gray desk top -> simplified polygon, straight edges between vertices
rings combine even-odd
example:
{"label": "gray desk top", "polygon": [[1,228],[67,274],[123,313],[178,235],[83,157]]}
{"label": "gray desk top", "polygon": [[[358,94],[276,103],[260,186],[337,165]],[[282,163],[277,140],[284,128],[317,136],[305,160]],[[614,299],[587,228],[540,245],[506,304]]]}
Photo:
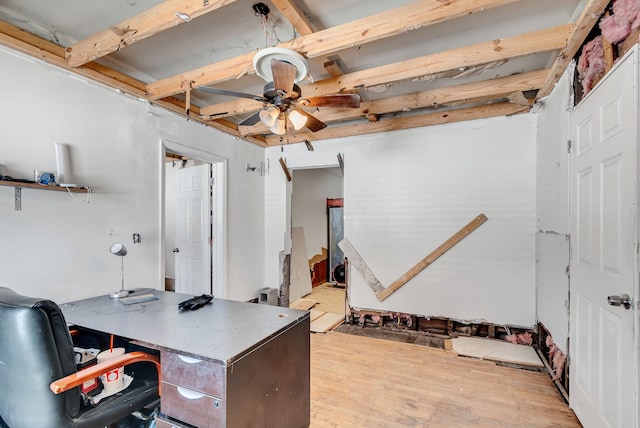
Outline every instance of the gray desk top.
{"label": "gray desk top", "polygon": [[274,306],[216,299],[209,304],[195,311],[179,312],[178,303],[194,296],[157,290],[148,290],[160,298],[158,300],[126,305],[106,295],[59,305],[68,323],[111,334],[210,359],[229,365],[233,362],[279,333],[309,317],[309,312]]}

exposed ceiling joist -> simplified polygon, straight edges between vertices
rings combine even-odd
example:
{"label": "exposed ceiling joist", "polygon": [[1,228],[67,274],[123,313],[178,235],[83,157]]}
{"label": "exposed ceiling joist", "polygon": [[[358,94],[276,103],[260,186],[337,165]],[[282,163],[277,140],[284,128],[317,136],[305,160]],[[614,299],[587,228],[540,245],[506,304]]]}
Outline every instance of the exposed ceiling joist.
{"label": "exposed ceiling joist", "polygon": [[315,31],[312,25],[301,10],[296,5],[292,0],[272,0],[272,2],[276,8],[280,11],[294,28],[299,35],[307,35],[312,33]]}
{"label": "exposed ceiling joist", "polygon": [[[279,47],[285,47],[303,54],[308,58],[312,58],[333,53],[354,46],[361,45],[416,29],[425,26],[443,22],[519,0],[460,0],[453,2],[443,2],[439,0],[420,0],[398,8],[303,36],[288,42],[278,44]],[[183,88],[180,82],[193,81],[195,86],[210,85],[235,78],[252,68],[253,52],[192,70],[147,84],[147,92],[152,99],[158,99],[181,92]]]}
{"label": "exposed ceiling joist", "polygon": [[[450,105],[463,102],[470,104],[478,102],[479,97],[487,100],[505,97],[512,93],[540,89],[545,82],[549,69],[532,72],[442,88],[433,89],[417,93],[385,98],[374,101],[363,102],[358,109],[323,109],[313,114],[320,120],[327,122],[352,120],[373,114],[377,116],[400,111]],[[248,127],[239,126],[239,130],[242,135],[258,134],[267,132],[269,128],[261,123]]]}
{"label": "exposed ceiling joist", "polygon": [[[95,62],[91,62],[79,67],[69,67],[64,57],[64,48],[30,34],[0,20],[0,44],[35,58],[40,59],[58,67],[119,90],[125,93],[141,98],[145,98],[144,83]],[[184,114],[185,106],[184,101],[171,97],[155,102],[156,105],[178,114]],[[234,123],[222,119],[214,121],[207,121],[206,124],[229,134],[240,137],[237,127]],[[192,105],[190,109],[189,118],[195,120],[200,120],[201,115],[199,107]],[[261,146],[266,145],[262,139],[250,137],[250,141]]]}
{"label": "exposed ceiling joist", "polygon": [[114,52],[126,46],[149,37],[171,27],[182,24],[202,15],[234,2],[235,0],[166,0],[158,5],[120,23],[105,29],[67,48],[66,56],[69,66],[76,67],[97,59]]}
{"label": "exposed ceiling joist", "polygon": [[[573,23],[516,36],[504,38],[433,54],[405,61],[359,71],[301,86],[303,96],[313,96],[357,90],[377,85],[400,81],[460,68],[480,65],[530,54],[564,48],[568,37],[574,26]],[[202,115],[220,118],[259,110],[260,105],[253,100],[239,99],[233,101],[204,107],[200,110]]]}
{"label": "exposed ceiling joist", "polygon": [[[269,20],[258,26],[248,23],[246,18],[259,11],[235,0],[166,0],[159,3],[141,13],[139,6],[130,18],[112,27],[107,19],[96,18],[105,25],[83,40],[64,49],[55,23],[65,24],[70,20],[44,22],[39,26],[27,14],[5,15],[16,27],[0,21],[0,44],[127,93],[188,118],[263,147],[307,140],[313,141],[513,114],[529,110],[534,99],[531,93],[535,90],[537,100],[550,92],[610,1],[606,0],[538,0],[534,3],[517,0],[415,0],[399,6],[380,0],[356,0],[347,4],[324,4],[309,0],[271,0],[269,7],[290,22],[294,39],[276,44],[316,61],[309,61],[309,76],[332,76],[326,79],[300,83],[302,95],[299,104],[279,104],[283,116],[291,108],[314,119],[302,125],[317,132],[301,130],[280,137],[271,133],[284,131],[259,122],[249,127],[235,123],[256,123],[258,116],[247,116],[276,102],[272,95],[259,96],[255,79],[243,77],[253,73],[254,42],[269,32],[270,44],[283,39],[277,32],[280,21]],[[216,50],[223,46],[246,52],[212,64],[175,74],[188,55],[194,55],[194,64],[207,64],[210,46],[203,46],[202,31],[215,33]],[[223,86],[236,100],[218,103],[211,95],[190,93],[188,89],[227,81],[240,78],[246,85],[229,82]],[[361,97],[360,107],[350,108],[338,103],[323,104],[318,100],[304,100],[339,93],[346,94],[358,93]],[[181,26],[171,47],[166,38],[153,36],[171,27],[205,14],[196,24]],[[132,76],[173,76],[146,83]],[[124,47],[143,39],[150,39],[142,46],[118,52]],[[332,22],[340,23],[321,30],[317,26]],[[258,102],[246,93],[253,93],[264,102]],[[349,66],[345,67],[340,57],[345,58]],[[229,6],[218,13],[207,13]],[[100,63],[91,59],[105,57]],[[171,53],[182,58],[173,60]]]}
{"label": "exposed ceiling joist", "polygon": [[272,146],[301,142],[305,140],[312,141],[384,132],[450,123],[501,116],[508,116],[528,111],[529,107],[521,106],[506,102],[496,104],[464,108],[453,110],[399,118],[376,122],[370,122],[344,127],[326,128],[315,133],[307,132],[302,133],[298,132],[294,135],[276,136],[267,137],[267,145]]}

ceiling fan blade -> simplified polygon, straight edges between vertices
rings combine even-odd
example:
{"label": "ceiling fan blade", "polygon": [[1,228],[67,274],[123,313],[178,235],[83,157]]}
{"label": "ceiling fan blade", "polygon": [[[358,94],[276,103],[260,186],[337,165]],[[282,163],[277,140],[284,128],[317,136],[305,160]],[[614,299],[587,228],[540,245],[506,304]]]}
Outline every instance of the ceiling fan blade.
{"label": "ceiling fan blade", "polygon": [[274,83],[275,90],[283,90],[288,93],[292,91],[295,81],[297,70],[295,66],[285,61],[273,59],[271,61],[272,74]]}
{"label": "ceiling fan blade", "polygon": [[333,95],[315,96],[302,98],[298,100],[298,104],[308,107],[317,107],[358,108],[360,105],[360,96],[357,94],[335,94]]}
{"label": "ceiling fan blade", "polygon": [[233,91],[217,88],[205,86],[201,86],[196,89],[200,91],[220,95],[235,97],[246,98],[261,102],[267,102],[268,100],[262,96]]}
{"label": "ceiling fan blade", "polygon": [[295,111],[307,117],[307,121],[305,125],[310,131],[315,132],[319,131],[327,127],[327,124],[319,120],[309,113],[301,109],[292,109]]}
{"label": "ceiling fan blade", "polygon": [[252,126],[259,122],[260,121],[260,117],[259,113],[261,112],[256,112],[256,113],[250,116],[238,124],[238,126]]}

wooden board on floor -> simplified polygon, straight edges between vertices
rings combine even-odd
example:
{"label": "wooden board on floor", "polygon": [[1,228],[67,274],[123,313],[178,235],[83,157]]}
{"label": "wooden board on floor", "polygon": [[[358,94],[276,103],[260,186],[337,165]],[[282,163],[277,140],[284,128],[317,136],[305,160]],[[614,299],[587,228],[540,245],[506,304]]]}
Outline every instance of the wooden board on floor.
{"label": "wooden board on floor", "polygon": [[323,333],[328,331],[336,327],[344,322],[345,316],[339,314],[329,313],[327,312],[322,315],[311,322],[310,331],[317,333]]}
{"label": "wooden board on floor", "polygon": [[304,299],[314,300],[317,304],[313,307],[318,310],[325,312],[329,312],[341,314],[345,314],[345,289],[337,287],[330,283],[326,283],[323,285],[314,287],[310,294],[304,296]]}
{"label": "wooden board on floor", "polygon": [[326,312],[315,309],[312,309],[308,312],[310,312],[310,322],[312,322],[316,320],[318,318],[326,314]]}
{"label": "wooden board on floor", "polygon": [[290,304],[290,308],[292,309],[305,310],[309,310],[317,304],[317,300],[305,299],[301,298],[294,301],[294,302]]}
{"label": "wooden board on floor", "polygon": [[451,340],[452,350],[460,355],[484,359],[537,367],[543,367],[543,364],[532,346],[525,345],[521,345],[499,340],[473,337],[458,337]]}

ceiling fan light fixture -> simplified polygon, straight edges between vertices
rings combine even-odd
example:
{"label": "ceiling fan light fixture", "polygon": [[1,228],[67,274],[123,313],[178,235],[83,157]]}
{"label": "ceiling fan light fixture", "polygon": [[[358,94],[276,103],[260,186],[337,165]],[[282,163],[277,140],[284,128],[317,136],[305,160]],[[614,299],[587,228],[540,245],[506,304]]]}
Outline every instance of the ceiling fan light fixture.
{"label": "ceiling fan light fixture", "polygon": [[282,117],[280,117],[276,119],[274,124],[270,127],[271,132],[272,132],[277,135],[284,135],[286,132],[286,118]]}
{"label": "ceiling fan light fixture", "polygon": [[299,130],[305,126],[308,120],[306,116],[295,110],[294,110],[289,113],[289,119],[295,130]]}
{"label": "ceiling fan light fixture", "polygon": [[272,106],[267,108],[260,111],[259,116],[264,125],[271,127],[275,124],[277,119],[280,114],[280,110],[274,106]]}

